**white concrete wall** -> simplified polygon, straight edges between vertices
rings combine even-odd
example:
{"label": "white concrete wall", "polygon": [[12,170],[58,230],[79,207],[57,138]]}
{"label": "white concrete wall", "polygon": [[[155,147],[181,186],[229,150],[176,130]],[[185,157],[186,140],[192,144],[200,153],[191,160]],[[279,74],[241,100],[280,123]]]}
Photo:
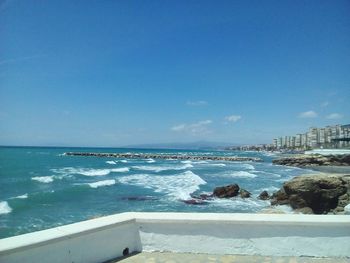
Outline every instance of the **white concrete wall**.
{"label": "white concrete wall", "polygon": [[72,262],[77,263],[82,262],[103,262],[107,260],[122,256],[124,248],[129,248],[130,253],[136,251],[141,251],[141,245],[134,219],[128,215],[124,214],[120,214],[91,220],[23,235],[0,240],[0,262],[9,263],[15,262],[36,263],[56,263]]}
{"label": "white concrete wall", "polygon": [[160,214],[153,215],[143,214],[138,216],[136,221],[140,231],[141,240],[143,251],[163,251],[182,252],[224,254],[274,255],[283,256],[339,257],[350,257],[350,216],[294,215],[230,214]]}
{"label": "white concrete wall", "polygon": [[128,247],[130,251],[166,251],[181,252],[227,254],[298,256],[336,257],[350,257],[350,216],[288,215],[238,214],[166,213],[123,213],[23,235],[0,240],[0,262],[76,262],[102,262],[122,255],[124,248]]}

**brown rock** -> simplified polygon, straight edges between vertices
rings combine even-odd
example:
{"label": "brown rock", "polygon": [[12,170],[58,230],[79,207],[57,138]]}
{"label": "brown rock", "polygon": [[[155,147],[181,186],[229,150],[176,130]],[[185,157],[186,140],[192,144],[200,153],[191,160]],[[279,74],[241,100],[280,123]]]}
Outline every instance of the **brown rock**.
{"label": "brown rock", "polygon": [[283,188],[273,194],[271,198],[271,205],[282,205],[289,204],[289,201],[288,196],[285,192]]}
{"label": "brown rock", "polygon": [[263,190],[265,191],[262,191],[258,197],[258,198],[262,200],[266,200],[270,199],[270,197],[267,191]]}
{"label": "brown rock", "polygon": [[251,195],[251,193],[246,190],[241,188],[239,194],[240,192],[240,196],[243,198],[249,198]]}
{"label": "brown rock", "polygon": [[294,209],[310,208],[316,214],[326,214],[331,211],[336,213],[341,211],[350,201],[349,195],[347,192],[349,190],[348,176],[317,175],[311,176],[302,176],[296,177],[289,181],[284,183],[283,187],[272,196],[271,201],[271,205],[276,205],[289,204]]}
{"label": "brown rock", "polygon": [[225,198],[234,197],[238,195],[240,187],[236,184],[232,184],[230,185],[220,187],[216,187],[213,192],[213,195],[220,198]]}

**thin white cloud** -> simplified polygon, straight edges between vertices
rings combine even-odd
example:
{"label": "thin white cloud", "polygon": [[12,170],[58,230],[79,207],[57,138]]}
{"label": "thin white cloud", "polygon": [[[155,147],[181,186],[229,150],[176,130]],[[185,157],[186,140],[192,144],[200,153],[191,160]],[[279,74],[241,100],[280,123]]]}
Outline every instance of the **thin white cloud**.
{"label": "thin white cloud", "polygon": [[207,126],[211,124],[213,122],[210,120],[205,120],[194,123],[188,124],[181,124],[171,127],[171,130],[175,132],[185,132],[194,135],[201,135],[211,133]]}
{"label": "thin white cloud", "polygon": [[327,101],[326,101],[322,103],[321,106],[322,107],[327,107],[330,103]]}
{"label": "thin white cloud", "polygon": [[338,113],[333,113],[328,115],[327,114],[326,119],[336,120],[334,119],[339,119],[343,118],[343,115],[342,115]]}
{"label": "thin white cloud", "polygon": [[226,116],[225,119],[227,122],[231,122],[234,123],[238,121],[242,118],[240,115],[229,115],[231,116]]}
{"label": "thin white cloud", "polygon": [[181,124],[171,127],[171,130],[174,131],[181,131],[185,130],[186,126],[186,124]]}
{"label": "thin white cloud", "polygon": [[299,117],[302,118],[315,118],[319,115],[314,111],[310,110],[310,111],[303,112],[299,114]]}
{"label": "thin white cloud", "polygon": [[208,102],[203,100],[198,100],[200,101],[188,101],[187,100],[186,105],[191,106],[204,106],[208,105]]}

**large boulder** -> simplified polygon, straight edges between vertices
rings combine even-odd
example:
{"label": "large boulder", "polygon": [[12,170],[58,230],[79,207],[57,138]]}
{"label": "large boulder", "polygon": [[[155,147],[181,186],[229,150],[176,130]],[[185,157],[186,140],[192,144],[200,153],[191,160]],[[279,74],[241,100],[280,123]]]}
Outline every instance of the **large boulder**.
{"label": "large boulder", "polygon": [[284,183],[283,188],[273,195],[271,204],[289,204],[294,209],[299,209],[307,207],[311,208],[315,214],[323,214],[337,208],[340,197],[347,193],[347,183],[339,176],[317,175],[312,176],[302,176],[296,177],[289,181]]}
{"label": "large boulder", "polygon": [[233,184],[229,185],[220,187],[216,187],[213,192],[213,195],[219,198],[228,198],[237,196],[239,193],[240,188],[239,188],[238,184]]}

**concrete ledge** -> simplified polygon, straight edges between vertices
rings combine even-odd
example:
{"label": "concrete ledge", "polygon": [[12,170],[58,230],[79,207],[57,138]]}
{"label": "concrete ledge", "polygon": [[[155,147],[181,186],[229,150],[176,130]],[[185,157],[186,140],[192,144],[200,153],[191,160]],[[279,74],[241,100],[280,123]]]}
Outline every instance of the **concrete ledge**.
{"label": "concrete ledge", "polygon": [[129,252],[154,251],[162,251],[196,253],[285,256],[334,257],[350,257],[350,216],[343,216],[260,214],[187,213],[135,213],[131,212],[108,216],[45,230],[4,239],[0,240],[0,262],[101,262],[122,256],[124,248],[128,248]]}

